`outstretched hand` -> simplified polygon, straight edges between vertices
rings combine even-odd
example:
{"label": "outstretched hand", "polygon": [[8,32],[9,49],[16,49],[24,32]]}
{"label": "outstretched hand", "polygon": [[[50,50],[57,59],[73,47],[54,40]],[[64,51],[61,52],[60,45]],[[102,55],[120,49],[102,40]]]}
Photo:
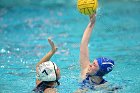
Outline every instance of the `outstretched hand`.
{"label": "outstretched hand", "polygon": [[56,52],[58,48],[55,46],[54,42],[50,39],[48,39],[49,44],[51,45],[52,51],[52,52]]}

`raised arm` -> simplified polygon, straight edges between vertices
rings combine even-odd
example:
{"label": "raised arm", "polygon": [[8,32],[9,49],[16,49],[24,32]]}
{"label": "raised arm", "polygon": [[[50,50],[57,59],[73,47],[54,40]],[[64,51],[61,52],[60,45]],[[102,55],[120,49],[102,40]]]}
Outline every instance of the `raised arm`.
{"label": "raised arm", "polygon": [[50,59],[57,50],[57,48],[51,40],[52,39],[48,39],[49,44],[50,44],[52,49],[39,61],[36,66],[36,67],[40,66],[38,65],[44,62],[51,60]]}
{"label": "raised arm", "polygon": [[90,16],[90,21],[87,27],[84,32],[81,42],[80,49],[80,63],[82,71],[89,66],[90,63],[88,49],[88,43],[91,36],[92,31],[94,26],[95,20],[95,14]]}

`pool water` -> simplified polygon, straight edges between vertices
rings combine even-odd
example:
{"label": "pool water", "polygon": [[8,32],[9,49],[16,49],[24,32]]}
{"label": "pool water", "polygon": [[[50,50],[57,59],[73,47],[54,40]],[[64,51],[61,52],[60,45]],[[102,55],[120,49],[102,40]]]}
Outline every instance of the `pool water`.
{"label": "pool water", "polygon": [[[70,6],[56,4],[55,6],[51,5],[49,7],[45,6],[31,6],[33,7],[28,6],[24,7],[24,6],[1,7],[0,10],[0,73],[0,93],[30,93],[35,86],[35,68],[36,64],[50,49],[47,39],[52,37],[52,39],[58,47],[57,53],[53,56],[51,60],[55,62],[60,67],[61,71],[61,77],[60,81],[62,85],[58,87],[58,93],[73,93],[78,87],[78,83],[80,74],[79,57],[79,47],[83,32],[89,21],[88,17],[80,14],[77,10],[75,4]],[[89,43],[90,55],[91,60],[95,59],[94,58],[103,56],[111,58],[115,60],[115,67],[113,71],[109,74],[105,76],[105,79],[109,81],[112,86],[120,86],[123,88],[119,90],[118,89],[117,93],[140,93],[140,55],[140,27],[139,23],[140,17],[140,0],[134,0],[112,1],[110,0],[106,2],[104,1],[99,1],[99,8],[97,13],[96,24]],[[95,91],[89,91],[89,93],[105,93],[105,90],[101,90]]]}

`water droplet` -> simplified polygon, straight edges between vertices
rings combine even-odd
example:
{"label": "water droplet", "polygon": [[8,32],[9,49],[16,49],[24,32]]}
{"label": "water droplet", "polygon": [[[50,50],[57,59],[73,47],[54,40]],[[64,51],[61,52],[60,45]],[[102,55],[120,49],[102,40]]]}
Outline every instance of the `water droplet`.
{"label": "water droplet", "polygon": [[1,68],[4,68],[4,66],[1,66]]}
{"label": "water droplet", "polygon": [[17,51],[19,51],[19,48],[16,48]]}
{"label": "water droplet", "polygon": [[11,51],[7,51],[8,55],[10,52]]}
{"label": "water droplet", "polygon": [[7,51],[5,49],[1,49],[0,53],[1,51],[1,53],[5,53]]}

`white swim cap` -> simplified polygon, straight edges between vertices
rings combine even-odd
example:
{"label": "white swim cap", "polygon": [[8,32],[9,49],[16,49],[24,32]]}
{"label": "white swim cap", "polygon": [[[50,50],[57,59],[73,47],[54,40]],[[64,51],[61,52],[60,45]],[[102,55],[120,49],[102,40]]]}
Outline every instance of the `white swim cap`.
{"label": "white swim cap", "polygon": [[57,67],[56,64],[50,61],[46,61],[48,62],[45,62],[39,65],[38,68],[37,79],[43,81],[56,81],[57,79],[56,71]]}

